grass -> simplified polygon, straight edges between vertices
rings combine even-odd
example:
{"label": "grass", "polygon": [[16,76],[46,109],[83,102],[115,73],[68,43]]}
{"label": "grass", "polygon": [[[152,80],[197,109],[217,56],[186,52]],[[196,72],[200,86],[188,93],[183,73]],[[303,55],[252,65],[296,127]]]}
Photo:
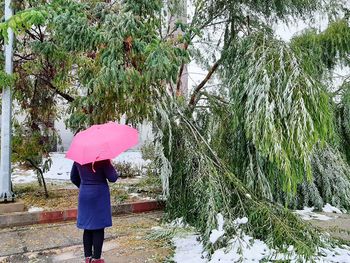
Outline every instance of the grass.
{"label": "grass", "polygon": [[[146,198],[156,198],[162,193],[160,179],[153,172],[151,165],[144,167],[135,167],[127,163],[117,164],[117,169],[122,172],[123,176],[115,183],[110,184],[111,202],[112,204],[116,204],[134,202]],[[58,182],[56,181],[47,181],[47,185],[49,194],[48,198],[45,197],[43,188],[39,186],[37,182],[18,184],[14,184],[14,191],[18,199],[23,200],[27,209],[33,206],[42,208],[47,211],[52,210],[57,210],[77,207],[77,203],[79,191],[71,182],[67,181]],[[129,195],[132,193],[137,193],[134,195]]]}
{"label": "grass", "polygon": [[[18,184],[14,185],[14,190],[16,197],[24,202],[26,209],[28,209],[33,206],[42,208],[47,211],[58,210],[62,209],[75,208],[77,207],[78,196],[79,190],[76,188],[69,182],[56,183],[48,182],[48,187],[49,197],[45,198],[44,192],[43,188],[39,186],[37,182],[32,183]],[[116,183],[110,184],[111,202],[113,204],[117,204],[134,202],[147,197],[156,198],[161,193],[161,189],[157,181],[154,177],[149,177],[147,176],[140,179],[134,180],[123,179],[122,183]],[[130,193],[137,193],[138,195],[131,196]]]}
{"label": "grass", "polygon": [[54,210],[72,208],[76,207],[77,203],[78,189],[67,189],[67,183],[61,183],[57,184],[49,183],[48,185],[49,197],[45,199],[44,190],[36,183],[29,183],[27,184],[22,184],[14,185],[14,191],[18,199],[20,199],[24,202],[26,209],[28,209],[33,206],[42,208],[45,210]]}

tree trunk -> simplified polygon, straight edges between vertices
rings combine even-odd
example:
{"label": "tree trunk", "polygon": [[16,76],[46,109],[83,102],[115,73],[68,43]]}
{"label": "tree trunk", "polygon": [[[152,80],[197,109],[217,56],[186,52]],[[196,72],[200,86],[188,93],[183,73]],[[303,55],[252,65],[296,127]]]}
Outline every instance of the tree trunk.
{"label": "tree trunk", "polygon": [[[47,188],[45,179],[43,173],[42,169],[37,165],[32,161],[34,160],[28,159],[27,160],[37,171],[40,175],[39,177],[38,175],[39,182],[41,181],[43,186],[44,186],[45,197],[48,198],[49,196]],[[39,184],[41,187],[40,183]]]}
{"label": "tree trunk", "polygon": [[[172,37],[175,39],[180,35],[184,33],[179,27],[176,31],[175,28],[176,22],[181,21],[179,22],[186,23],[187,23],[187,1],[185,0],[181,0],[178,2],[179,8],[176,13],[177,14],[173,14],[169,13],[169,32],[174,32]],[[187,97],[188,91],[188,73],[187,64],[182,64],[179,70],[179,74],[178,79],[176,85],[176,96],[183,96]],[[171,1],[169,1],[169,5],[171,5]],[[184,48],[187,48],[185,44]]]}

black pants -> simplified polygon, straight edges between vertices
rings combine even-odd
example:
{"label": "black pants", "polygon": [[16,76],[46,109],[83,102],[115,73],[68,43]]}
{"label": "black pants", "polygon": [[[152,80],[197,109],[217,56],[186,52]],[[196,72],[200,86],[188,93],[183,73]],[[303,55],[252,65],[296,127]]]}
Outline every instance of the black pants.
{"label": "black pants", "polygon": [[[104,238],[104,227],[103,229],[93,230],[84,230],[83,236],[84,252],[85,257],[91,257],[91,256],[96,259],[98,259],[101,257],[102,249]],[[92,250],[93,247],[93,252]]]}

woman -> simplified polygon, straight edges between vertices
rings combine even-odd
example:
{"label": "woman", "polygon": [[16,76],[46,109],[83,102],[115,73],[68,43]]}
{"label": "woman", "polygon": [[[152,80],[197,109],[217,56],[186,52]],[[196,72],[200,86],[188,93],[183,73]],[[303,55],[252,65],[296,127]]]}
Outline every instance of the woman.
{"label": "woman", "polygon": [[105,261],[101,257],[102,249],[104,238],[104,228],[112,226],[112,222],[109,187],[107,180],[110,182],[115,182],[119,176],[109,160],[98,161],[98,162],[81,165],[75,162],[74,163],[71,172],[71,181],[79,188],[78,207],[77,227],[84,230],[83,237],[85,260],[86,263],[94,262],[97,263],[102,263]]}

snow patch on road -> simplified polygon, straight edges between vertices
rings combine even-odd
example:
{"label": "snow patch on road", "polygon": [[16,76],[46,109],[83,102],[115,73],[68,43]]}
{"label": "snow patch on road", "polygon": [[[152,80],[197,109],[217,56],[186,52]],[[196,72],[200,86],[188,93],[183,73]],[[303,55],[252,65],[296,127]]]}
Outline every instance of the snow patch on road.
{"label": "snow patch on road", "polygon": [[342,214],[341,210],[336,207],[333,206],[328,203],[323,207],[322,211],[328,213],[333,213]]}
{"label": "snow patch on road", "polygon": [[316,220],[325,221],[335,219],[332,217],[328,216],[321,214],[320,214],[313,212],[314,208],[315,207],[304,207],[304,209],[302,210],[295,210],[294,213],[298,214],[302,219],[307,221],[310,220]]}
{"label": "snow patch on road", "polygon": [[28,212],[37,212],[44,211],[44,209],[40,207],[31,206],[28,210]]}
{"label": "snow patch on road", "polygon": [[175,237],[173,240],[174,244],[176,248],[174,259],[175,262],[184,263],[202,263],[206,262],[204,257],[203,254],[203,248],[202,244],[196,239],[199,239],[199,235],[192,234],[187,236],[181,237]]}

